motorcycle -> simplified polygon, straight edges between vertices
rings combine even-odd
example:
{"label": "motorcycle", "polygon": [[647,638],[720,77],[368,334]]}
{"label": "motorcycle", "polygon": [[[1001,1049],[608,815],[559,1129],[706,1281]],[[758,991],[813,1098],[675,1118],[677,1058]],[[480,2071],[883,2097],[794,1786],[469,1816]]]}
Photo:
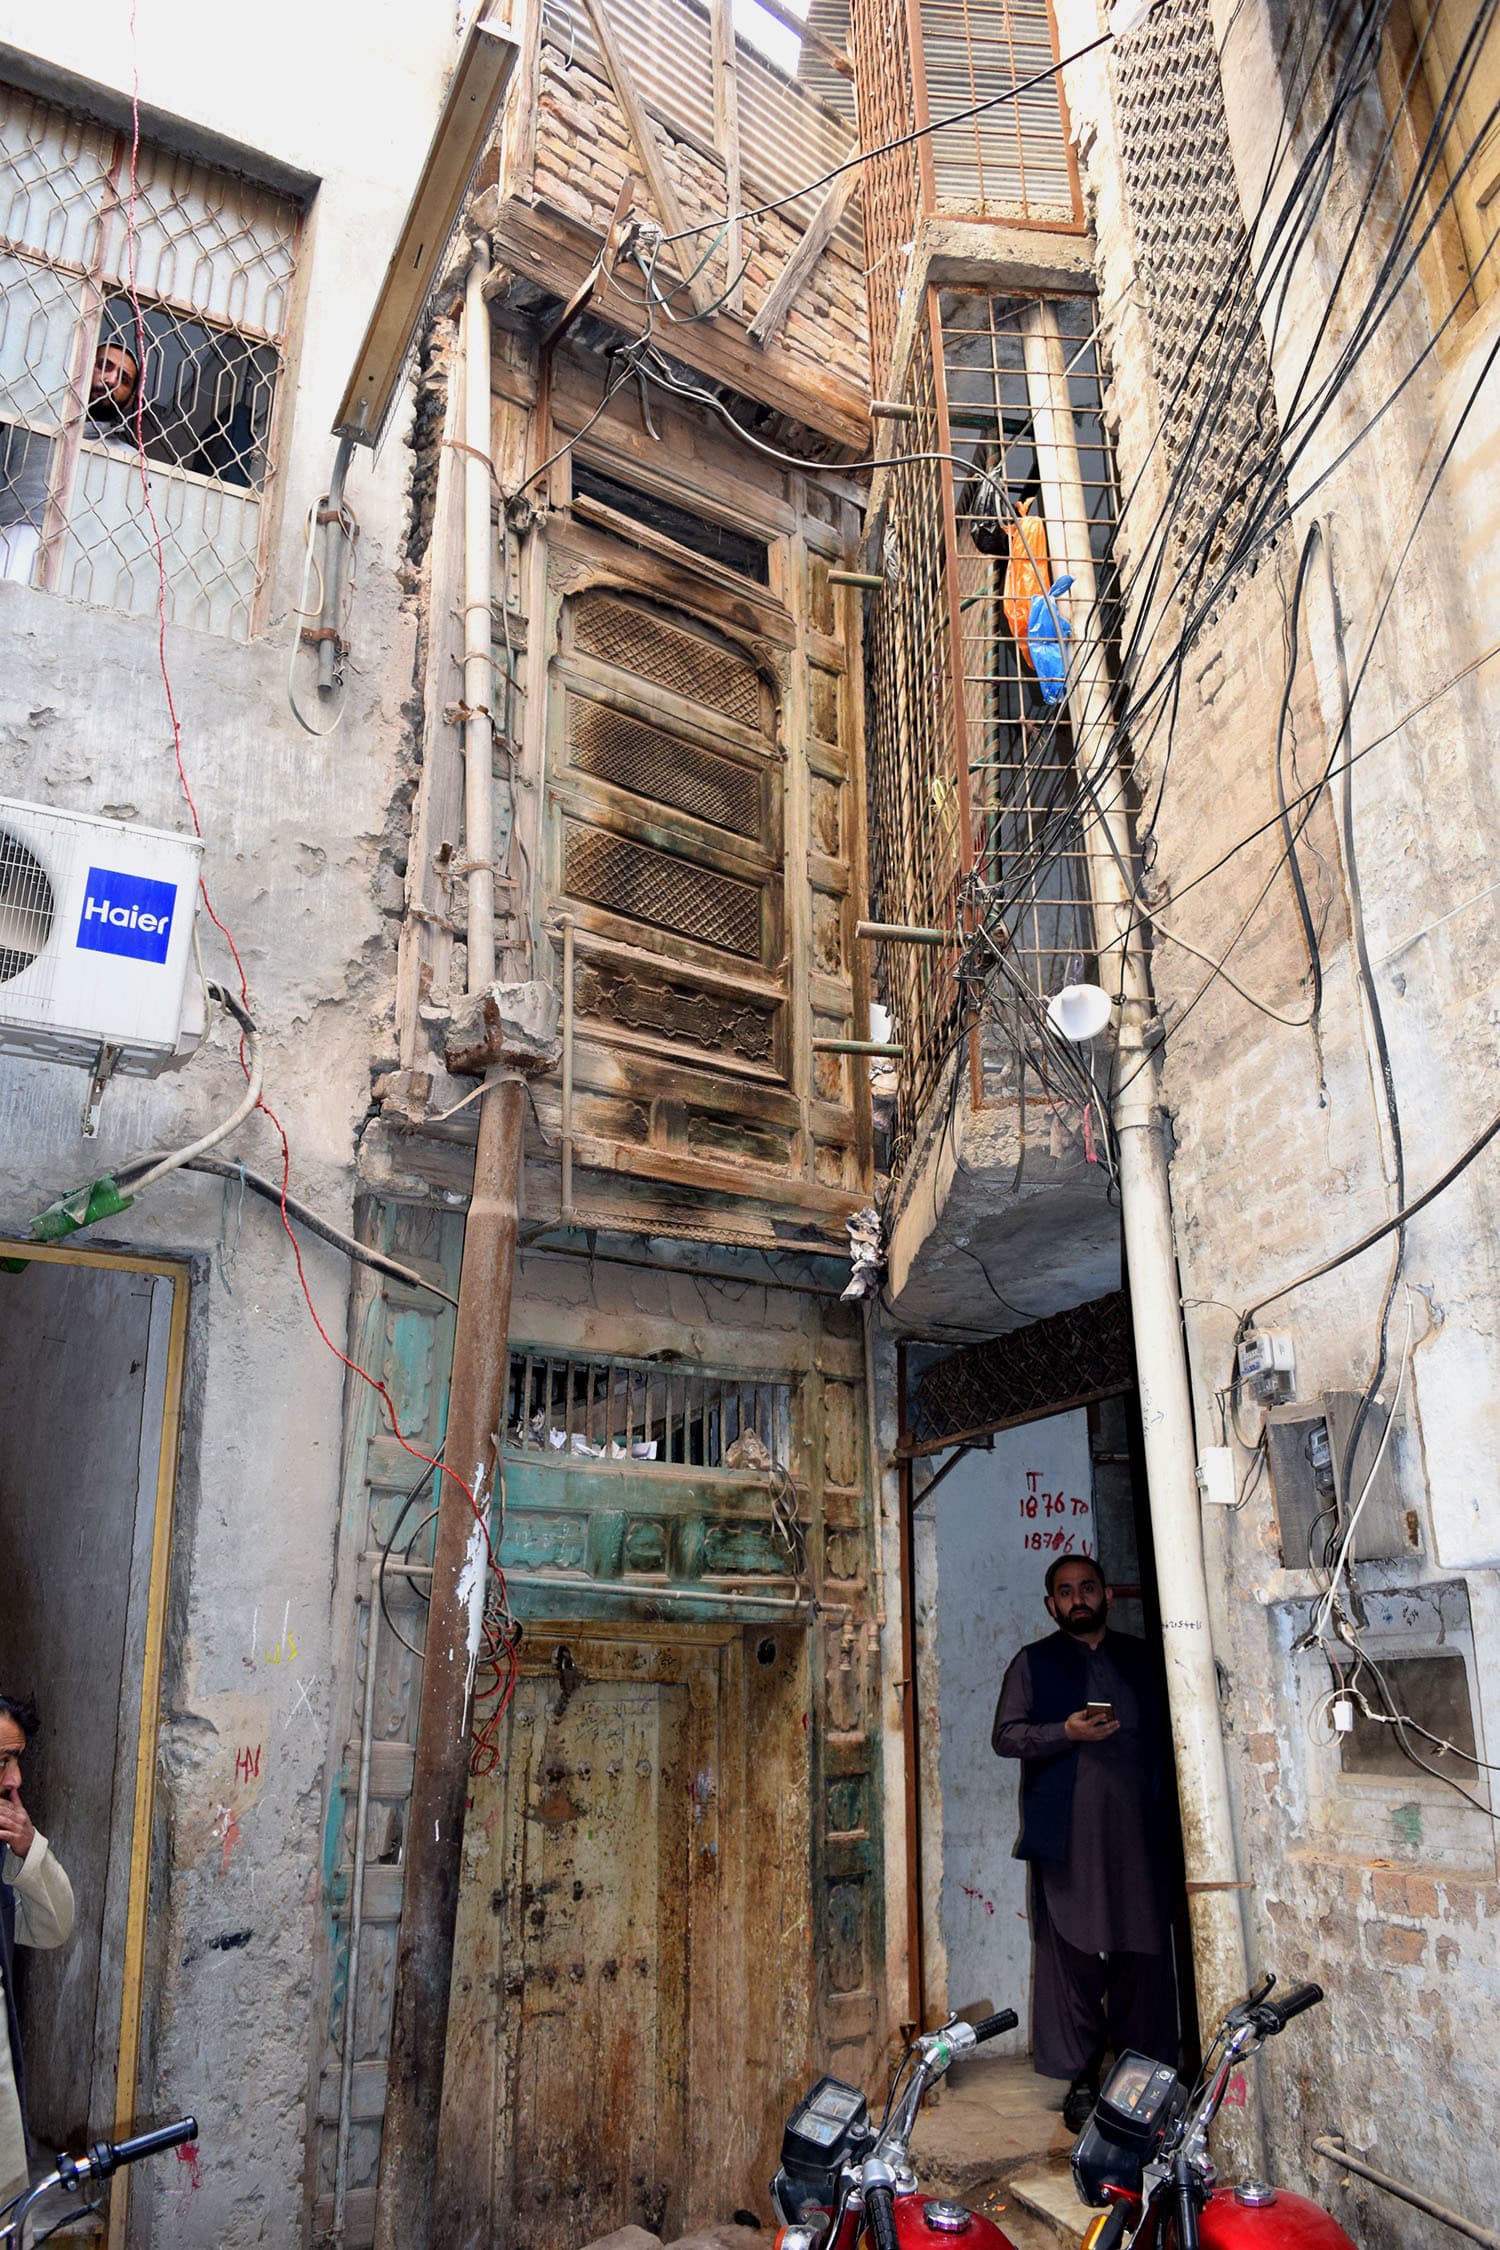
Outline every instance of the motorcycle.
{"label": "motorcycle", "polygon": [[910,2138],[924,2094],[956,2058],[1019,2022],[1014,2010],[1004,2010],[973,2025],[953,2018],[938,2031],[919,2038],[908,2048],[894,2074],[879,2127],[872,2125],[864,2094],[831,2076],[822,2077],[794,2108],[784,2128],[780,2165],[770,2186],[781,2227],[775,2239],[776,2250],[856,2250],[864,2242],[879,2250],[944,2250],[962,2236],[962,2250],[1014,2250],[1005,2234],[990,2220],[954,2202],[923,2197],[908,2157]]}
{"label": "motorcycle", "polygon": [[60,2155],[56,2171],[25,2189],[0,2210],[0,2250],[25,2243],[25,2221],[35,2205],[56,2188],[71,2196],[89,2184],[106,2180],[123,2166],[197,2139],[197,2121],[189,2116],[122,2142],[99,2141],[81,2156]]}
{"label": "motorcycle", "polygon": [[1080,2200],[1101,2212],[1084,2235],[1084,2250],[1253,2250],[1355,2250],[1352,2240],[1329,2214],[1302,2195],[1254,2179],[1221,2188],[1208,2149],[1208,2134],[1236,2071],[1294,2018],[1325,1997],[1317,1984],[1296,1985],[1279,2002],[1268,1998],[1276,1979],[1270,1977],[1223,2019],[1196,2085],[1189,2091],[1170,2066],[1129,2051],[1118,2060],[1072,2153],[1071,2166]]}

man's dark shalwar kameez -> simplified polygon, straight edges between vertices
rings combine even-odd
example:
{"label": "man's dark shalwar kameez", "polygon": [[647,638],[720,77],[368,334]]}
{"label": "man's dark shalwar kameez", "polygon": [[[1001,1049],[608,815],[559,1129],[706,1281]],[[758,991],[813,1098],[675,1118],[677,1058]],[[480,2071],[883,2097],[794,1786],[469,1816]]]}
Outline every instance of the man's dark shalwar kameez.
{"label": "man's dark shalwar kameez", "polygon": [[[996,1753],[1022,1761],[1022,1824],[1015,1855],[1029,1861],[1029,1900],[1034,1943],[1033,2064],[1039,2074],[1072,2080],[1109,2047],[1174,2061],[1178,2042],[1176,1998],[1161,1844],[1161,1769],[1158,1701],[1143,1647],[1137,1639],[1107,1631],[1098,1649],[1059,1631],[1019,1652],[1002,1683],[991,1740]],[[1089,1702],[1112,1703],[1120,1732],[1097,1744],[1073,1744],[1064,1723]]]}

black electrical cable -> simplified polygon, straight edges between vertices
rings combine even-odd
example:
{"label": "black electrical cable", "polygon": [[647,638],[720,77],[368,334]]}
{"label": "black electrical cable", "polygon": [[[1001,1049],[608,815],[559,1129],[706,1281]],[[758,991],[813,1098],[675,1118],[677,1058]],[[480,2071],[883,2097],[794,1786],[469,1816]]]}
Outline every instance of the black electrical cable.
{"label": "black electrical cable", "polygon": [[[1335,464],[1321,472],[1310,487],[1276,515],[1268,516],[1266,511],[1284,474],[1301,457],[1328,407],[1392,305],[1422,246],[1419,242],[1398,273],[1393,266],[1402,244],[1399,233],[1388,251],[1357,327],[1369,329],[1355,348],[1344,353],[1308,410],[1306,427],[1292,455],[1286,453],[1287,430],[1284,426],[1281,453],[1268,459],[1262,478],[1264,493],[1209,594],[1190,617],[1161,670],[1145,689],[1137,691],[1135,704],[1122,710],[1120,724],[1122,729],[1138,719],[1167,676],[1180,665],[1194,637],[1231,580],[1267,536],[1272,536],[1322,483]],[[1137,628],[1131,641],[1141,639],[1160,567],[1160,554],[1149,577],[1147,600],[1137,598]],[[1331,301],[1326,307],[1305,364],[1304,377],[1314,360],[1334,310]],[[1196,545],[1194,553],[1207,550],[1223,517],[1223,502]],[[1423,242],[1438,223],[1458,184],[1454,179],[1431,216]],[[1392,402],[1389,397],[1339,456],[1340,461],[1364,437]],[[1358,219],[1362,221],[1378,183],[1379,165],[1371,175]],[[1166,598],[1170,601],[1186,578],[1195,556],[1188,556]],[[1154,538],[1162,529],[1168,510],[1165,503],[1152,534]],[[1372,324],[1369,309],[1378,302],[1383,287],[1386,293]],[[1429,356],[1437,341],[1433,339],[1419,356],[1418,365]],[[1442,325],[1445,330],[1460,308],[1456,303]],[[1122,653],[1127,666],[1132,647],[1128,644]],[[1400,389],[1416,373],[1415,367],[1403,379]],[[1471,146],[1464,165],[1471,161],[1474,151]],[[1493,11],[1494,0],[1490,0],[1486,13]],[[1151,822],[1143,832],[1149,837]]]}
{"label": "black electrical cable", "polygon": [[397,1539],[409,1513],[431,1482],[443,1457],[444,1447],[441,1443],[436,1450],[434,1461],[406,1495],[382,1548],[380,1567],[377,1572],[378,1597],[383,1621],[388,1631],[407,1652],[421,1659],[423,1652],[408,1641],[396,1625],[389,1610],[385,1581],[386,1568],[390,1563]]}
{"label": "black electrical cable", "polygon": [[1368,1670],[1375,1681],[1380,1698],[1385,1705],[1398,1745],[1410,1763],[1455,1791],[1476,1809],[1495,1822],[1500,1819],[1491,1807],[1452,1776],[1443,1773],[1416,1752],[1407,1738],[1408,1721],[1400,1711],[1382,1669],[1357,1639],[1349,1644],[1355,1649],[1357,1661],[1354,1677],[1356,1681],[1360,1665]]}
{"label": "black electrical cable", "polygon": [[[206,1155],[189,1159],[182,1169],[245,1182],[245,1186],[280,1210],[284,1201],[287,1214],[308,1230],[356,1262],[433,1295],[455,1308],[458,1300],[413,1269],[356,1240],[324,1219],[299,1199],[283,1192],[280,1184],[232,1160]],[[128,1173],[118,1183],[128,1192]]]}
{"label": "black electrical cable", "polygon": [[1289,650],[1285,682],[1278,714],[1274,762],[1278,810],[1284,842],[1284,856],[1291,878],[1309,959],[1309,1022],[1316,1028],[1321,1010],[1323,993],[1323,973],[1318,936],[1300,867],[1287,802],[1283,766],[1283,751],[1299,661],[1302,600],[1315,546],[1324,541],[1321,525],[1314,523],[1304,541],[1296,576],[1288,623]]}
{"label": "black electrical cable", "polygon": [[[1350,735],[1354,705],[1366,677],[1405,563],[1443,473],[1500,351],[1500,334],[1496,335],[1457,417],[1417,509],[1369,635],[1359,672],[1345,694],[1342,720],[1317,790],[1310,794],[1294,831],[1301,835]],[[1200,987],[1164,1036],[1172,1039],[1215,980],[1215,971]],[[1145,1057],[1137,1069],[1145,1068],[1149,1059]],[[1280,871],[1279,859],[1270,880]]]}
{"label": "black electrical cable", "polygon": [[[1356,843],[1352,772],[1346,768],[1341,787],[1345,869],[1361,987],[1377,1053],[1392,1150],[1395,1200],[1399,1209],[1405,1202],[1405,1157],[1398,1096],[1382,1008],[1368,948]],[[1406,1229],[1403,1221],[1396,1229],[1396,1247],[1379,1321],[1376,1361],[1353,1419],[1342,1465],[1339,1496],[1341,1521],[1349,1516],[1354,1462],[1372,1405],[1384,1376],[1388,1359],[1390,1318],[1405,1261]],[[1331,610],[1342,708],[1338,742],[1342,744],[1350,733],[1349,686],[1343,627],[1329,544],[1320,533]]]}
{"label": "black electrical cable", "polygon": [[26,2236],[28,2250],[40,2250],[40,2246],[54,2238],[63,2228],[74,2225],[83,2218],[101,2212],[104,2208],[104,2198],[77,2204],[71,2204],[49,2225],[40,2233],[33,2234],[28,2228]]}

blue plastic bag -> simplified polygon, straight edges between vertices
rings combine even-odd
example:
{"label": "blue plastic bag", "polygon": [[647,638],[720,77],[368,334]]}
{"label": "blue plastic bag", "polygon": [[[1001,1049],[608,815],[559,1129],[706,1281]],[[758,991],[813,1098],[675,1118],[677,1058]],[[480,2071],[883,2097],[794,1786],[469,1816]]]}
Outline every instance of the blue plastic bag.
{"label": "blue plastic bag", "polygon": [[1027,637],[1030,655],[1046,704],[1058,704],[1064,696],[1067,662],[1067,643],[1072,631],[1071,620],[1056,609],[1059,599],[1070,590],[1074,582],[1071,575],[1064,575],[1053,582],[1048,594],[1034,597],[1030,606]]}

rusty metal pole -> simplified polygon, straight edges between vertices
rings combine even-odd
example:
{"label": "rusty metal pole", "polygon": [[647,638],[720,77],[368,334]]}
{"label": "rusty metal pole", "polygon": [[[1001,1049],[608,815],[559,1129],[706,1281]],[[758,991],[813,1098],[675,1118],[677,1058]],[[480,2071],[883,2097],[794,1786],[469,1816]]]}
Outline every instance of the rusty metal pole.
{"label": "rusty metal pole", "polygon": [[[464,1485],[488,1511],[508,1382],[508,1348],[524,1147],[525,1085],[508,1067],[481,1098],[473,1183],[464,1239],[444,1453],[451,1476],[441,1476],[415,1761],[404,1852],[404,1880],[376,2213],[375,2250],[430,2250],[441,2103],[470,1755],[468,1617],[458,1589],[474,1518]],[[493,812],[495,539],[492,506],[491,324],[483,286],[491,259],[483,237],[473,243],[466,282],[462,339],[464,406],[465,841],[468,858],[466,998],[480,1003],[471,1028],[490,1068],[502,1063],[507,1033],[496,975]]]}
{"label": "rusty metal pole", "polygon": [[[457,1590],[473,1516],[464,1492],[451,1477],[442,1477],[414,1771],[405,1846],[405,1871],[376,2217],[375,2250],[428,2250],[469,1763],[466,1613]],[[481,1102],[474,1180],[464,1240],[444,1460],[488,1505],[506,1382],[525,1100],[523,1082],[511,1078],[491,1086]]]}

